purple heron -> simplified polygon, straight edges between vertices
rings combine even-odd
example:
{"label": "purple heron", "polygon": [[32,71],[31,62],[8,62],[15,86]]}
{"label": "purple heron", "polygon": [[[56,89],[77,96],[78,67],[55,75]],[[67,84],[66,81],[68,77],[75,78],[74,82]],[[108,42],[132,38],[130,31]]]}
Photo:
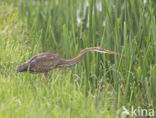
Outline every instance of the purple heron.
{"label": "purple heron", "polygon": [[54,68],[58,68],[71,66],[77,63],[81,60],[85,53],[95,51],[93,52],[98,52],[111,54],[120,55],[119,53],[116,53],[112,51],[108,50],[105,49],[99,46],[98,47],[94,47],[86,48],[80,52],[78,56],[72,59],[67,60],[65,59],[60,58],[56,53],[48,52],[44,52],[37,55],[33,57],[26,62],[22,65],[17,68],[17,72],[25,72],[29,71],[31,73],[44,73],[44,76],[47,77],[47,73]]}

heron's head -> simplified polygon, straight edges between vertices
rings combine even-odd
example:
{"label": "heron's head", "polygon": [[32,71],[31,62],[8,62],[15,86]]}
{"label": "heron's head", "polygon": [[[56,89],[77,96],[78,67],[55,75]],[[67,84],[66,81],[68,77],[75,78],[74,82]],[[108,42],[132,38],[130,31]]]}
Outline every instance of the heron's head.
{"label": "heron's head", "polygon": [[107,50],[102,47],[98,46],[99,47],[94,47],[95,51],[105,53],[117,55],[121,55],[120,54],[109,50]]}

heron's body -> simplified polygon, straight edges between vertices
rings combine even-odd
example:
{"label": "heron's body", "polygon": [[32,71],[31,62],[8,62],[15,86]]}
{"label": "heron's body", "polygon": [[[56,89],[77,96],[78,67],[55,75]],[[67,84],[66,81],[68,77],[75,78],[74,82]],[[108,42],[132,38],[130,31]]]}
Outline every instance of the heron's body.
{"label": "heron's body", "polygon": [[30,59],[25,63],[19,67],[18,66],[17,72],[24,72],[28,71],[33,73],[34,72],[42,72],[40,73],[45,72],[47,72],[52,69],[55,68],[59,61],[59,56],[57,54],[49,52],[44,52],[46,53],[41,53],[35,56]]}
{"label": "heron's body", "polygon": [[81,51],[78,56],[70,60],[68,60],[60,58],[57,54],[51,52],[47,52],[41,53],[33,57],[26,62],[22,65],[18,67],[17,72],[25,72],[29,71],[31,73],[45,73],[45,75],[47,75],[47,71],[48,72],[54,68],[58,68],[63,67],[71,66],[75,64],[80,61],[86,52],[93,51],[101,52],[106,53],[119,55],[120,54],[107,50],[106,50],[101,47],[89,47],[91,48],[87,48]]}

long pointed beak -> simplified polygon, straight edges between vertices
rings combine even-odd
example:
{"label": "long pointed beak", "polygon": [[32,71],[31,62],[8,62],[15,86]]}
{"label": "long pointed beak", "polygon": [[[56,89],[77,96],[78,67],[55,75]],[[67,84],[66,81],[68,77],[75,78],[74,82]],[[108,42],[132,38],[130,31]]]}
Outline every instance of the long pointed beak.
{"label": "long pointed beak", "polygon": [[104,49],[105,53],[117,55],[121,55],[120,54],[109,50],[105,50]]}

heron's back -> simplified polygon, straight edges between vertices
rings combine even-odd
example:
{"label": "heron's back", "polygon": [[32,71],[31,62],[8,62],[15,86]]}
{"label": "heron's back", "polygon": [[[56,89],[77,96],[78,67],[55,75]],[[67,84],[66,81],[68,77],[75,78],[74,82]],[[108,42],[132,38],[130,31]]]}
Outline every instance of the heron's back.
{"label": "heron's back", "polygon": [[54,68],[59,62],[59,56],[57,54],[49,52],[43,52],[45,53],[41,53],[35,56],[30,59],[25,63],[17,68],[17,72],[27,72],[25,71],[34,72],[47,72]]}

